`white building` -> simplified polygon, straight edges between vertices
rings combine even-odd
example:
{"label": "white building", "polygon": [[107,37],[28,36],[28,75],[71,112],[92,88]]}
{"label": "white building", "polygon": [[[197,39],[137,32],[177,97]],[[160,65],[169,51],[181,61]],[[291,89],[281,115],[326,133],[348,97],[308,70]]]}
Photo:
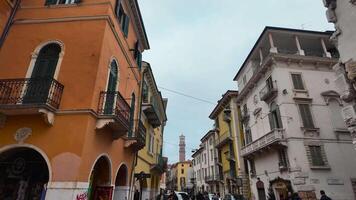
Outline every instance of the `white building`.
{"label": "white building", "polygon": [[217,175],[218,177],[217,166],[215,162],[216,152],[214,136],[215,138],[215,131],[211,130],[202,137],[201,142],[198,149],[192,154],[193,162],[193,175],[194,173],[196,191],[207,192],[212,193],[218,191],[217,186],[218,182]]}
{"label": "white building", "polygon": [[338,53],[334,46],[329,42],[329,38],[332,33],[270,27],[266,27],[234,79],[238,82],[239,94],[237,102],[241,106],[245,137],[245,145],[241,149],[241,155],[249,160],[250,179],[251,189],[255,199],[263,200],[267,198],[268,188],[272,188],[277,200],[284,198],[291,192],[298,192],[303,199],[320,199],[319,190],[324,190],[333,199],[355,199],[351,182],[356,178],[356,153],[353,149],[350,134],[347,130],[340,112],[342,107],[342,102],[339,97],[340,92],[336,86],[334,81],[336,77],[332,68],[338,61]]}
{"label": "white building", "polygon": [[343,116],[349,130],[352,134],[355,148],[356,150],[356,106],[355,102],[356,96],[356,28],[355,24],[356,18],[356,0],[323,0],[325,7],[328,8],[326,13],[328,21],[335,24],[335,31],[331,38],[335,44],[340,54],[340,63],[334,66],[337,76],[336,83],[341,91],[341,98],[344,102]]}

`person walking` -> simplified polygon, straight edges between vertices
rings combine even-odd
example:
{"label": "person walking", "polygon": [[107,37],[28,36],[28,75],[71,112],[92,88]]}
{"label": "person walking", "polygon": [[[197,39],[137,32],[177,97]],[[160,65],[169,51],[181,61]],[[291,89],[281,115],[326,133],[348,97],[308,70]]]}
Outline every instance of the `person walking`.
{"label": "person walking", "polygon": [[320,192],[321,196],[320,200],[333,200],[331,198],[326,195],[324,190],[321,190]]}

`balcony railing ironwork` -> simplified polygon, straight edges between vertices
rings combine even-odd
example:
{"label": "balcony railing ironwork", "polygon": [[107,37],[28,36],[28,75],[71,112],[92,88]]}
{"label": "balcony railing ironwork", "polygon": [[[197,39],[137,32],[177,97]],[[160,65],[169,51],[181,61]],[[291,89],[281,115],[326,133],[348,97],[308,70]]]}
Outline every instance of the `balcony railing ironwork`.
{"label": "balcony railing ironwork", "polygon": [[282,141],[284,140],[284,129],[275,129],[260,138],[247,145],[241,149],[241,155],[243,156],[247,156],[263,149],[272,145],[277,144]]}
{"label": "balcony railing ironwork", "polygon": [[0,106],[3,108],[11,108],[15,106],[23,106],[32,107],[43,106],[47,106],[54,109],[58,109],[60,104],[64,86],[60,83],[54,79],[50,77],[41,77],[37,78],[10,79],[0,80]]}
{"label": "balcony railing ironwork", "polygon": [[129,127],[130,109],[130,107],[126,101],[118,91],[102,91],[100,94],[99,105],[98,110],[98,114],[102,116],[110,116],[115,118],[115,119],[120,121],[127,131]]}
{"label": "balcony railing ironwork", "polygon": [[264,101],[270,100],[272,98],[276,95],[278,91],[277,87],[277,83],[278,82],[274,81],[273,80],[271,84],[267,84],[263,87],[259,93],[260,97],[261,100]]}
{"label": "balcony railing ironwork", "polygon": [[217,174],[213,175],[205,176],[205,182],[209,183],[210,181],[210,183],[215,182],[217,182],[223,180],[223,178],[221,178],[221,176]]}

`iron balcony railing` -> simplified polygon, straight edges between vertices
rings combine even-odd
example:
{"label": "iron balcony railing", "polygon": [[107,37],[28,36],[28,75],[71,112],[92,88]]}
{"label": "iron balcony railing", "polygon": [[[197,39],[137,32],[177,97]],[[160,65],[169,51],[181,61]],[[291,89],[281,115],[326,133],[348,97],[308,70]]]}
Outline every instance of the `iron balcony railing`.
{"label": "iron balcony railing", "polygon": [[0,106],[5,106],[7,107],[24,105],[31,106],[39,106],[44,105],[52,107],[58,110],[60,103],[64,86],[54,79],[50,77],[40,77],[38,78],[10,79],[6,79],[0,80]]}
{"label": "iron balcony railing", "polygon": [[277,91],[277,82],[273,80],[271,84],[267,84],[263,87],[259,93],[260,97],[261,100],[264,101],[270,98],[277,93],[278,89]]}
{"label": "iron balcony railing", "polygon": [[144,146],[145,146],[146,136],[146,129],[143,123],[141,122],[143,121],[139,121],[138,126],[138,130],[135,135],[131,136],[134,137],[135,137],[138,142]]}
{"label": "iron balcony railing", "polygon": [[283,129],[277,128],[279,129],[275,129],[258,139],[247,145],[241,149],[241,154],[242,156],[246,156],[263,149],[275,143],[282,141],[284,138],[284,129]]}
{"label": "iron balcony railing", "polygon": [[221,175],[216,174],[215,175],[205,176],[205,182],[212,182],[219,181],[223,180],[223,177],[219,176]]}
{"label": "iron balcony railing", "polygon": [[98,109],[98,114],[100,115],[109,116],[113,116],[115,117],[125,124],[125,125],[128,129],[129,123],[130,111],[130,107],[126,101],[119,92],[115,91],[102,91],[100,94],[99,104]]}

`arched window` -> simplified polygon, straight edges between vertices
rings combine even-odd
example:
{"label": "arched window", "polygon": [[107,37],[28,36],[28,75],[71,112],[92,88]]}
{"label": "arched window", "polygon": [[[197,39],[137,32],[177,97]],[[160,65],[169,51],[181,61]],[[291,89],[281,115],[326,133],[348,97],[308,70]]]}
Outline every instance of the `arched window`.
{"label": "arched window", "polygon": [[44,77],[53,77],[55,72],[61,50],[61,46],[56,43],[50,43],[43,47],[40,51],[36,60],[31,76],[31,78]]}
{"label": "arched window", "polygon": [[61,49],[60,45],[56,43],[51,43],[44,46],[39,52],[38,56],[36,60],[28,83],[25,92],[26,93],[23,99],[23,103],[41,103],[46,102],[56,69]]}
{"label": "arched window", "polygon": [[115,106],[114,106],[117,93],[116,90],[117,86],[118,74],[118,68],[117,63],[114,59],[110,64],[110,68],[108,82],[107,86],[106,97],[104,113],[107,114],[111,114],[114,112],[115,108]]}
{"label": "arched window", "polygon": [[269,116],[270,127],[271,129],[272,130],[276,128],[282,128],[283,126],[282,127],[282,122],[280,113],[278,105],[274,102],[272,102],[270,106],[270,112],[268,116]]}

